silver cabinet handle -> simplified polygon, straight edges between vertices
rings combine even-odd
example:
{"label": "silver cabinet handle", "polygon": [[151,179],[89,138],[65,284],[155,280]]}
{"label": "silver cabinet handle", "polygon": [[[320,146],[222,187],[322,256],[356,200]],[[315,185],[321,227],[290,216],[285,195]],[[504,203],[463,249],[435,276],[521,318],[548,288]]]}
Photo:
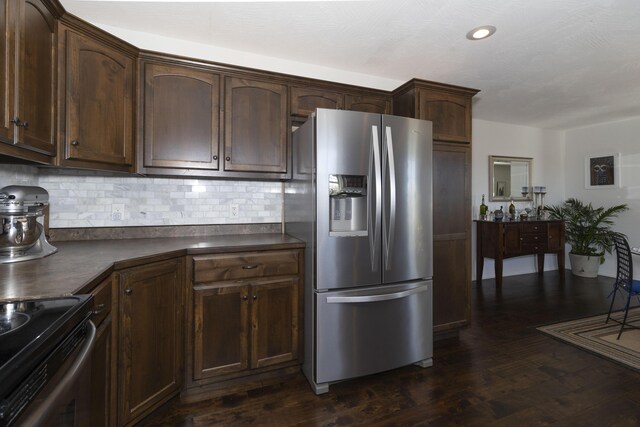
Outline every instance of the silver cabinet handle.
{"label": "silver cabinet handle", "polygon": [[133,289],[131,288],[126,288],[124,291],[126,295],[131,295],[133,293]]}
{"label": "silver cabinet handle", "polygon": [[384,301],[398,299],[426,291],[430,288],[427,286],[421,286],[403,291],[393,293],[372,295],[354,296],[346,296],[342,297],[338,296],[334,297],[327,297],[327,303],[366,303]]}
{"label": "silver cabinet handle", "polygon": [[257,268],[259,266],[255,264],[253,265],[246,265],[242,266],[242,269],[248,270]]}
{"label": "silver cabinet handle", "polygon": [[72,140],[71,143],[71,145],[75,147],[79,146],[79,144],[80,144],[78,140]]}

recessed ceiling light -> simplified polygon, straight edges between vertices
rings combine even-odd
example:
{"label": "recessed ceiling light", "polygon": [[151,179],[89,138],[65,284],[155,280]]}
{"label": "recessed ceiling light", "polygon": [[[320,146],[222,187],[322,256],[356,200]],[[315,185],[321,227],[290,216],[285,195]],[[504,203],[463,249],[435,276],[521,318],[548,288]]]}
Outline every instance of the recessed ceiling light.
{"label": "recessed ceiling light", "polygon": [[496,32],[496,28],[494,26],[487,25],[481,26],[473,29],[467,33],[466,38],[470,40],[479,40],[484,39],[490,36]]}

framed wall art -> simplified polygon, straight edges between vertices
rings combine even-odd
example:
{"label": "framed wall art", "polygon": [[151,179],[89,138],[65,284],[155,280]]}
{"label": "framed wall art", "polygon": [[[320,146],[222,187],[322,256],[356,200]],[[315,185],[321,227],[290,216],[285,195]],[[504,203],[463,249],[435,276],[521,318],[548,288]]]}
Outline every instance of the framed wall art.
{"label": "framed wall art", "polygon": [[620,153],[610,153],[606,154],[589,155],[585,156],[585,188],[590,189],[621,188],[620,175],[621,177]]}

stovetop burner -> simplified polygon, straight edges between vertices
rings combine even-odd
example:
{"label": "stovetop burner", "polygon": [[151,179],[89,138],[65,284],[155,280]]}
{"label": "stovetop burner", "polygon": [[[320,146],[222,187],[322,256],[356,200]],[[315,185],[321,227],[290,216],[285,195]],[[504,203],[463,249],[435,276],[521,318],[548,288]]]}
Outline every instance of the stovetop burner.
{"label": "stovetop burner", "polygon": [[9,313],[4,313],[0,314],[0,336],[14,332],[29,321],[30,315],[25,313],[15,312],[11,312]]}

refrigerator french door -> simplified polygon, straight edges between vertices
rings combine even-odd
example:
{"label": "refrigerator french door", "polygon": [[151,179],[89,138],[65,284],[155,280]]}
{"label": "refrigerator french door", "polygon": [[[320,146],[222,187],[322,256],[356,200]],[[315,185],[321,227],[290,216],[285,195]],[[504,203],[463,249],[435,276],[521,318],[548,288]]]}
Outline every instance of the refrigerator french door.
{"label": "refrigerator french door", "polygon": [[385,115],[346,111],[318,109],[310,119],[294,133],[293,156],[293,180],[285,186],[285,224],[286,232],[307,241],[305,304],[305,362],[302,368],[316,393],[326,392],[331,382],[391,369],[413,363],[430,366],[432,351],[432,229],[431,122]]}

